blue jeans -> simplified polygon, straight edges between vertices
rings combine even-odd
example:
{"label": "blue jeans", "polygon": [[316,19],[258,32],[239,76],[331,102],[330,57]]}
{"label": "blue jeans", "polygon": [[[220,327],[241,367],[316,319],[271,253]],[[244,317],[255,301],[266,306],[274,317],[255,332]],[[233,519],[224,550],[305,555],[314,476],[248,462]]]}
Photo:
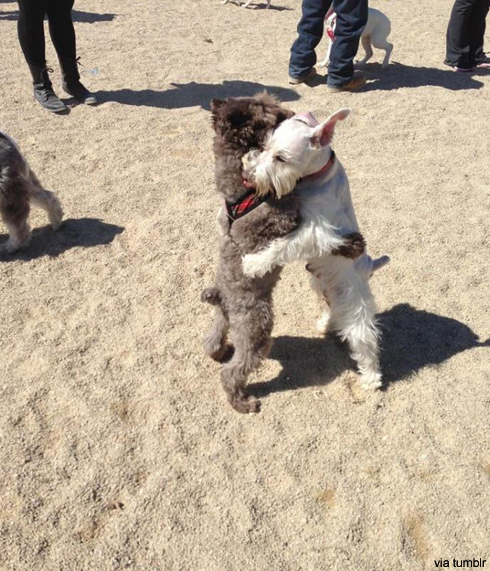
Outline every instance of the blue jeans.
{"label": "blue jeans", "polygon": [[353,60],[358,50],[360,38],[367,21],[368,13],[368,0],[302,0],[302,17],[298,25],[298,36],[291,49],[291,55],[289,67],[289,73],[291,77],[301,77],[317,64],[315,50],[323,37],[325,17],[333,1],[334,10],[337,14],[337,22],[335,32],[336,39],[331,53],[327,83],[332,86],[339,87],[349,83],[354,74]]}

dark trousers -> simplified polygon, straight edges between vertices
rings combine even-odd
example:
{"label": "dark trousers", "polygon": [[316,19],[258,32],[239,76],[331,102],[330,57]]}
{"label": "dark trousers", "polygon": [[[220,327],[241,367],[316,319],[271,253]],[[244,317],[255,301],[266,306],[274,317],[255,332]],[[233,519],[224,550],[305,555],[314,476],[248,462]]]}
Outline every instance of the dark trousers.
{"label": "dark trousers", "polygon": [[483,49],[484,36],[486,23],[485,19],[488,13],[490,5],[490,0],[456,0],[452,10],[447,32],[446,45],[446,56],[445,63],[449,65],[461,68],[470,68],[482,61],[485,56]]}
{"label": "dark trousers", "polygon": [[302,7],[302,17],[298,25],[298,36],[291,49],[291,55],[289,67],[289,74],[293,77],[299,77],[309,71],[316,63],[315,49],[323,37],[325,16],[333,2],[334,9],[337,14],[337,20],[335,32],[336,39],[331,53],[327,84],[334,86],[341,86],[347,84],[352,79],[354,71],[353,62],[354,58],[357,53],[361,34],[366,24],[368,15],[368,0],[303,0]]}
{"label": "dark trousers", "polygon": [[41,67],[45,65],[45,53],[44,20],[46,14],[48,19],[50,34],[57,53],[60,58],[76,58],[76,46],[75,33],[71,15],[71,11],[75,0],[18,0],[19,7],[18,30],[19,40],[26,60],[29,65]]}

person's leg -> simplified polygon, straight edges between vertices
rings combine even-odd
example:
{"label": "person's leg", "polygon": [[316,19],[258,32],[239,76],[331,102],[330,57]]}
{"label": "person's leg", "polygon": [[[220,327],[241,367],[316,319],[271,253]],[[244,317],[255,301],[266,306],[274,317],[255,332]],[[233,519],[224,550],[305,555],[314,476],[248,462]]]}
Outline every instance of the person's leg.
{"label": "person's leg", "polygon": [[74,4],[74,0],[48,0],[47,7],[47,12],[51,37],[59,58],[63,76],[63,90],[72,96],[78,101],[90,105],[98,104],[96,96],[89,92],[80,81],[76,52],[76,41],[75,32],[72,19],[72,9]]}
{"label": "person's leg", "polygon": [[41,67],[45,66],[45,46],[44,27],[43,22],[46,11],[47,0],[18,0],[19,7],[18,28],[18,35],[20,44],[26,60],[29,65]]}
{"label": "person's leg", "polygon": [[456,0],[453,7],[448,25],[446,39],[446,58],[444,64],[461,69],[471,69],[472,65],[470,58],[470,26],[474,10],[480,0]]}
{"label": "person's leg", "polygon": [[334,88],[345,86],[350,83],[353,77],[354,71],[353,61],[358,51],[360,38],[366,24],[368,16],[368,0],[334,0],[333,6],[337,16],[337,21],[335,31],[336,40],[333,45],[328,72],[327,85]]}
{"label": "person's leg", "polygon": [[47,0],[47,13],[51,38],[59,59],[61,60],[65,58],[76,59],[76,41],[71,12],[74,4],[74,0]]}
{"label": "person's leg", "polygon": [[44,18],[47,8],[47,0],[18,0],[19,7],[18,30],[19,41],[32,76],[34,89],[34,99],[47,111],[58,113],[67,111],[66,105],[54,94],[46,65],[45,56]]}
{"label": "person's leg", "polygon": [[320,42],[323,36],[324,24],[325,17],[332,3],[332,0],[303,0],[302,7],[302,17],[297,27],[298,36],[291,49],[291,54],[289,66],[289,74],[291,78],[301,78],[309,74],[317,61],[315,49]]}
{"label": "person's leg", "polygon": [[486,19],[490,6],[490,0],[479,0],[476,5],[473,11],[470,23],[470,62],[473,65],[477,65],[486,62],[487,60],[483,47],[486,24]]}

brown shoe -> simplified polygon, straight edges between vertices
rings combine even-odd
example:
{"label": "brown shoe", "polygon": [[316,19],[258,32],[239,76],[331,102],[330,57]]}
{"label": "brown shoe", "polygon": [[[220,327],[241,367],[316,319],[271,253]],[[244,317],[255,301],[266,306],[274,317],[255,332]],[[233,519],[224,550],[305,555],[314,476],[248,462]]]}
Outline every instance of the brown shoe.
{"label": "brown shoe", "polygon": [[364,76],[359,74],[354,76],[349,83],[341,86],[331,86],[327,84],[327,91],[331,93],[337,93],[347,91],[355,91],[360,89],[366,84],[366,80]]}
{"label": "brown shoe", "polygon": [[316,75],[316,70],[317,69],[313,68],[303,75],[299,77],[297,77],[289,76],[288,80],[290,84],[295,85],[297,85],[306,82],[311,79]]}

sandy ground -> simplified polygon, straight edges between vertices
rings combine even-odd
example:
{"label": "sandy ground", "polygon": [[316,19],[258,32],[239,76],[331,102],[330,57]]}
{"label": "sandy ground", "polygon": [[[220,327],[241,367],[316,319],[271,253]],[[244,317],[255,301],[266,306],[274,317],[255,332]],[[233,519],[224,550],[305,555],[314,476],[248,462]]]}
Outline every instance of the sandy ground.
{"label": "sandy ground", "polygon": [[[212,0],[78,0],[75,15],[84,82],[99,93],[103,104],[96,108],[74,107],[68,117],[49,116],[33,103],[27,70],[16,39],[16,3],[0,1],[0,128],[15,137],[45,185],[58,193],[66,211],[66,223],[53,235],[39,211],[31,219],[36,231],[28,252],[0,260],[0,571],[113,571],[125,569],[178,571],[299,570],[387,571],[433,569],[435,559],[490,558],[490,359],[489,233],[490,171],[490,74],[462,78],[441,65],[450,0],[372,0],[392,18],[393,63],[385,73],[376,62],[367,68],[369,84],[362,93],[328,95],[321,83],[291,89],[286,82],[288,53],[299,15],[299,0],[273,0],[274,10],[244,10]],[[270,359],[251,380],[264,408],[258,416],[240,416],[229,407],[219,384],[219,366],[203,357],[201,339],[211,323],[212,311],[198,301],[201,288],[212,283],[217,256],[214,216],[220,202],[214,190],[209,102],[212,97],[252,95],[266,85],[294,110],[313,110],[320,118],[345,105],[355,112],[340,128],[334,146],[349,174],[358,217],[373,254],[389,253],[393,263],[372,280],[384,333],[382,363],[388,388],[371,396],[362,392],[346,349],[333,338],[320,339],[314,327],[320,310],[301,265],[288,267],[276,292],[275,344]],[[49,61],[58,70],[50,42]]]}

